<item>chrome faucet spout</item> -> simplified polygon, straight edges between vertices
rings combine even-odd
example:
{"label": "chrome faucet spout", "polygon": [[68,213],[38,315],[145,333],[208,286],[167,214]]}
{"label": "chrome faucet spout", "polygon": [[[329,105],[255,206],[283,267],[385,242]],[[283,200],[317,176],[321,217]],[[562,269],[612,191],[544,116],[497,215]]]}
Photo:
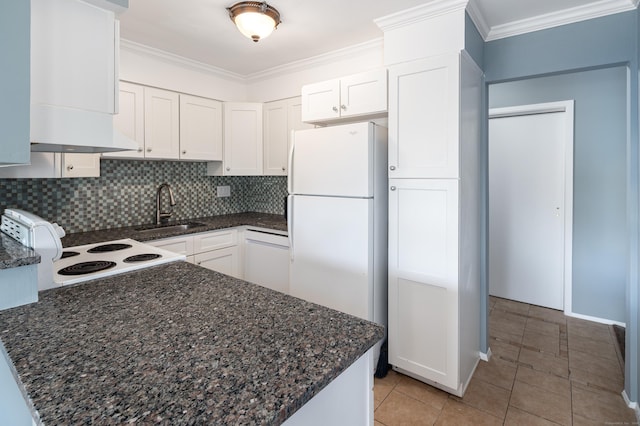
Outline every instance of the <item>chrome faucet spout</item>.
{"label": "chrome faucet spout", "polygon": [[[163,183],[158,187],[156,197],[156,224],[160,224],[168,221],[172,215],[173,211],[173,207],[176,203],[172,189],[168,183]],[[167,188],[169,197],[169,204],[170,208],[168,212],[162,212],[161,207],[161,193],[164,188]]]}

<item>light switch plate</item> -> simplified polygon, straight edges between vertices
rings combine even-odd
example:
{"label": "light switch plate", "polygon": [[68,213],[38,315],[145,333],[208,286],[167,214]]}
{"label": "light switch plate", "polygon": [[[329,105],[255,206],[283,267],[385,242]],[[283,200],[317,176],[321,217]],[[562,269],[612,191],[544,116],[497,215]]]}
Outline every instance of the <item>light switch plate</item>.
{"label": "light switch plate", "polygon": [[229,197],[230,195],[230,186],[218,186],[216,187],[217,193],[217,197]]}

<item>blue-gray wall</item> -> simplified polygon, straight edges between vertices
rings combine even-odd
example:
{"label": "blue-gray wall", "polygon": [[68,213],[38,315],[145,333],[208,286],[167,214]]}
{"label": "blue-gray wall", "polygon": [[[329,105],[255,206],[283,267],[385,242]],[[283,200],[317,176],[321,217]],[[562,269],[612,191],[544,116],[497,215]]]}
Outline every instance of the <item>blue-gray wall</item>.
{"label": "blue-gray wall", "polygon": [[[627,233],[625,322],[627,326],[625,376],[625,392],[631,401],[638,401],[640,380],[638,344],[640,333],[638,326],[638,308],[640,303],[638,274],[639,270],[638,194],[638,134],[639,130],[638,85],[638,59],[640,52],[638,41],[640,34],[640,19],[636,10],[489,42],[485,44],[484,57],[484,67],[487,84],[569,72],[574,74],[585,70],[621,65],[628,67],[629,77],[626,88],[627,118],[626,163],[618,166],[626,168],[626,219]],[[584,305],[585,300],[578,297]]]}
{"label": "blue-gray wall", "polygon": [[626,100],[627,76],[626,66],[521,80],[489,86],[489,107],[492,108],[575,99],[573,234],[573,262],[572,309],[575,313],[624,322],[627,268],[626,180],[627,108]]}
{"label": "blue-gray wall", "polygon": [[3,1],[0,5],[0,54],[2,61],[0,68],[0,136],[0,164],[23,164],[29,162],[29,118],[30,104],[29,100],[30,86],[30,1]]}

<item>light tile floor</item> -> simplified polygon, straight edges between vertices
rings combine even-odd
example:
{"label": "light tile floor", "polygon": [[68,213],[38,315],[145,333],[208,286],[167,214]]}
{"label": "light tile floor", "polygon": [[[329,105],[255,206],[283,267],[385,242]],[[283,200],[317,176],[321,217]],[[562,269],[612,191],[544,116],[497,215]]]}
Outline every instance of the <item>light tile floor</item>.
{"label": "light tile floor", "polygon": [[621,395],[623,387],[623,364],[615,346],[615,337],[610,326],[563,316],[562,312],[527,304],[491,297],[489,304],[490,347],[493,355],[489,362],[480,362],[463,398],[458,398],[406,376],[390,371],[385,379],[376,379],[374,389],[376,426],[419,425],[576,425],[637,424],[634,412],[626,406]]}

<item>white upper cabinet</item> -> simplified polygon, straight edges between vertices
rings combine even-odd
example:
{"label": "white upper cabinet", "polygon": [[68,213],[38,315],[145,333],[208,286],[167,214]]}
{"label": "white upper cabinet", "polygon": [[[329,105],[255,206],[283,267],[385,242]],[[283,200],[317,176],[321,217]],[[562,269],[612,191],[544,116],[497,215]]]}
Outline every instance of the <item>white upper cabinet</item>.
{"label": "white upper cabinet", "polygon": [[457,178],[459,174],[459,116],[460,66],[458,53],[419,60],[391,67],[389,73],[389,178]]}
{"label": "white upper cabinet", "polygon": [[301,97],[296,97],[277,101],[265,103],[263,107],[264,119],[263,123],[264,127],[263,138],[264,160],[264,175],[288,175],[288,154],[291,143],[292,131],[304,129],[313,127],[313,125],[301,122]]}
{"label": "white upper cabinet", "polygon": [[124,151],[102,154],[106,157],[123,158],[144,158],[145,154],[144,121],[144,87],[142,86],[125,82],[120,82],[119,93],[119,106],[118,113],[114,117],[114,128],[130,139],[138,143],[138,147],[137,151]]}
{"label": "white upper cabinet", "polygon": [[201,161],[222,161],[222,103],[215,100],[158,89],[125,82],[120,82],[119,112],[114,118],[114,127],[124,135],[138,143],[138,150],[109,153],[104,153],[105,157],[134,159],[138,158]]}
{"label": "white upper cabinet", "polygon": [[312,123],[319,123],[335,121],[343,121],[354,118],[377,117],[384,115],[387,110],[387,69],[378,69],[333,80],[306,85],[302,87],[302,121]]}
{"label": "white upper cabinet", "polygon": [[220,161],[223,157],[223,151],[222,142],[223,138],[222,119],[222,102],[188,95],[180,94],[180,160]]}
{"label": "white upper cabinet", "polygon": [[0,178],[63,178],[86,177],[96,177],[100,176],[100,154],[74,153],[64,153],[32,152],[29,165],[0,168]]}
{"label": "white upper cabinet", "polygon": [[180,158],[179,131],[179,97],[178,93],[168,91],[149,87],[145,87],[144,92],[144,123],[145,145],[145,157],[157,159],[172,159],[176,160]]}
{"label": "white upper cabinet", "polygon": [[254,175],[263,175],[263,145],[262,141],[263,115],[261,103],[225,102],[223,106],[224,132],[223,144],[224,158],[222,162],[208,162],[208,175],[237,175],[241,176]]}

